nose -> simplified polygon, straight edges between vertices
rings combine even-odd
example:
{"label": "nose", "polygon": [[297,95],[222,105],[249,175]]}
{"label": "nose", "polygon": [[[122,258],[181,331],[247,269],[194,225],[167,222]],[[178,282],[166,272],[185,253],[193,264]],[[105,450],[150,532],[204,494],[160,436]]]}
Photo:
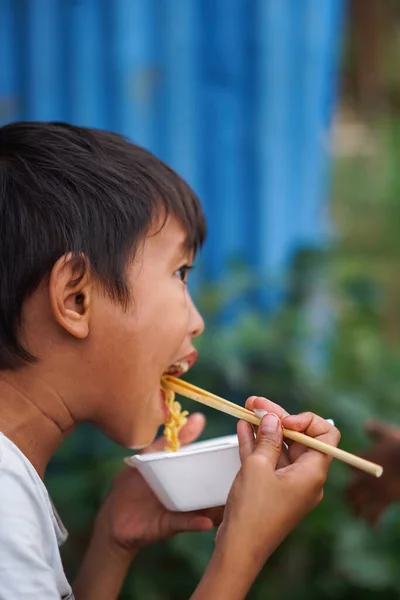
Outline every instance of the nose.
{"label": "nose", "polygon": [[189,294],[190,324],[190,333],[191,337],[196,337],[200,336],[203,332],[205,327],[205,324],[203,319]]}

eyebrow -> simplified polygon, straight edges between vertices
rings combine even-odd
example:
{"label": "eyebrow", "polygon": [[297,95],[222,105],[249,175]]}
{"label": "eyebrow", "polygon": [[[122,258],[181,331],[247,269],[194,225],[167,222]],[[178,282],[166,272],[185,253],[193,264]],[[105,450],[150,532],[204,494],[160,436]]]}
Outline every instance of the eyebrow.
{"label": "eyebrow", "polygon": [[191,253],[193,253],[193,249],[189,246],[187,238],[185,238],[179,245],[174,253],[174,261],[177,261],[181,259],[188,258],[189,258]]}

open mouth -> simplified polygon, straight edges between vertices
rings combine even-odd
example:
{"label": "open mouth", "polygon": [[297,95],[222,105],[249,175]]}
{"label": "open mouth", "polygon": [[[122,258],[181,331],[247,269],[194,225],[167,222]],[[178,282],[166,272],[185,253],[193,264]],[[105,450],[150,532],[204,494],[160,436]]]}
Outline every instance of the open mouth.
{"label": "open mouth", "polygon": [[186,361],[180,361],[173,364],[165,370],[164,374],[171,375],[178,377],[184,374],[189,370],[190,366],[188,362]]}
{"label": "open mouth", "polygon": [[179,377],[187,372],[194,364],[197,360],[199,354],[195,351],[186,357],[175,362],[166,369],[164,373],[166,375],[171,375],[177,377]]}

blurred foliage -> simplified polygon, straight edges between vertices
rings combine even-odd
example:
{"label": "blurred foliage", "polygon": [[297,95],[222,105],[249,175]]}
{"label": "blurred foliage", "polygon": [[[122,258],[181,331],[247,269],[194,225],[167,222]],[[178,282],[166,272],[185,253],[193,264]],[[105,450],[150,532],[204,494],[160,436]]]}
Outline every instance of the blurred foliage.
{"label": "blurred foliage", "polygon": [[[397,275],[400,264],[400,220],[399,201],[400,183],[398,122],[382,123],[378,136],[379,150],[375,157],[346,159],[336,164],[333,217],[336,234],[329,251],[324,253],[304,249],[296,258],[285,282],[287,293],[283,302],[268,312],[255,311],[253,300],[266,283],[248,272],[237,271],[216,288],[204,291],[198,301],[209,325],[198,344],[201,357],[189,380],[237,402],[254,393],[266,395],[291,411],[312,410],[335,420],[342,432],[342,448],[357,452],[368,444],[362,427],[367,418],[373,416],[399,423],[400,355],[400,280]],[[278,597],[282,600],[381,599],[390,600],[400,597],[400,512],[395,505],[388,510],[379,529],[374,531],[354,519],[345,503],[345,489],[352,472],[336,462],[332,467],[323,503],[298,527],[278,550],[260,575],[248,597],[253,600]],[[90,427],[85,427],[72,436],[58,454],[49,469],[47,482],[54,501],[71,533],[64,555],[67,572],[72,576],[77,567],[89,535],[91,522],[111,479],[126,452],[105,439]],[[213,549],[213,533],[181,535],[143,551],[134,563],[121,598],[126,599],[164,600],[187,599],[201,576]],[[235,420],[208,410],[207,438],[234,432]],[[184,407],[194,410],[189,400]]]}

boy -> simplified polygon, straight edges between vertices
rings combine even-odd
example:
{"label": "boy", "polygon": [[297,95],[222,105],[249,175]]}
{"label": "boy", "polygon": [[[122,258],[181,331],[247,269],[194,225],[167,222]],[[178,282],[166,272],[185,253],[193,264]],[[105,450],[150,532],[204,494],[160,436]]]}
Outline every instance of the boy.
{"label": "boy", "polygon": [[[146,151],[113,134],[56,123],[13,123],[0,129],[0,485],[0,596],[2,600],[74,598],[63,571],[57,547],[67,536],[51,504],[43,480],[47,464],[63,440],[80,422],[91,421],[108,437],[127,448],[148,447],[166,416],[160,385],[162,373],[177,362],[191,365],[197,360],[193,340],[205,327],[187,291],[186,280],[195,255],[205,239],[205,223],[200,204],[190,188],[169,168]],[[263,398],[250,397],[246,407],[266,411],[255,441],[251,427],[243,421],[238,424],[242,467],[232,488],[209,565],[193,596],[194,600],[243,599],[267,558],[301,518],[319,502],[330,461],[328,457],[293,444],[280,469],[276,470],[282,442],[281,424],[337,445],[340,433],[323,419],[311,414],[288,416],[281,408]],[[212,527],[211,513],[170,513],[160,505],[138,473],[126,468],[116,479],[95,523],[92,541],[73,589],[77,599],[111,600],[117,597],[125,575],[139,548],[180,531],[201,531]],[[192,414],[181,441],[193,441],[204,427],[204,417]]]}

